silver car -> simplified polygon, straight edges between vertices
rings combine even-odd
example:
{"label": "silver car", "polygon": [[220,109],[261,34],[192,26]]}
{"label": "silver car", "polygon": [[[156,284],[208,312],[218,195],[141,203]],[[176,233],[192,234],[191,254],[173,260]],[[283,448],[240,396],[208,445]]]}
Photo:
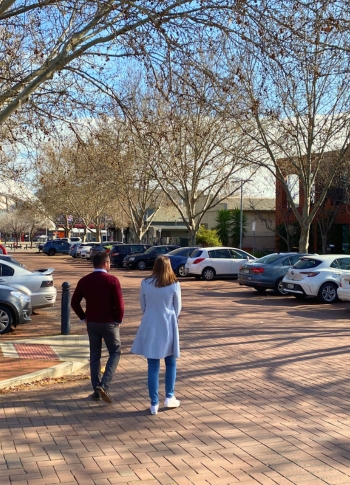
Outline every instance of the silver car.
{"label": "silver car", "polygon": [[17,289],[10,287],[11,286],[0,285],[0,335],[9,332],[12,326],[17,326],[17,324],[26,323],[31,321],[30,316],[32,312],[31,297],[27,294]]}
{"label": "silver car", "polygon": [[57,291],[54,285],[52,274],[54,270],[53,268],[45,269],[41,269],[34,271],[30,271],[20,266],[9,261],[0,260],[0,285],[7,285],[20,290],[26,293],[30,293],[32,301],[32,306],[33,310],[40,308],[50,307],[54,305],[56,300]]}

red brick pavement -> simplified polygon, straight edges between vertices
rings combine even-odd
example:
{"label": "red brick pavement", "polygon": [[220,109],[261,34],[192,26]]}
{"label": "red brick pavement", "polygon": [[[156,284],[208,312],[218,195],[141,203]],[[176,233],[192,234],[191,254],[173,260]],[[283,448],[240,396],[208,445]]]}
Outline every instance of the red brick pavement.
{"label": "red brick pavement", "polygon": [[[124,351],[111,391],[113,405],[91,401],[86,397],[91,392],[88,379],[69,380],[43,387],[37,386],[0,395],[0,484],[33,485],[59,484],[70,485],[152,484],[289,485],[350,484],[350,383],[349,372],[350,356],[349,303],[323,306],[314,301],[305,301],[258,294],[231,281],[199,282],[192,280],[181,280],[184,308],[180,319],[181,355],[178,367],[177,394],[182,403],[180,408],[172,410],[161,408],[157,416],[149,416],[145,360],[128,352],[139,321],[138,290],[142,273],[117,270],[122,284],[127,308],[125,320],[121,331]],[[57,267],[56,282],[76,279],[90,269],[87,262],[70,261],[63,257],[49,259],[41,254],[43,261]],[[13,333],[29,331],[30,325]],[[72,319],[75,332],[79,323]]]}

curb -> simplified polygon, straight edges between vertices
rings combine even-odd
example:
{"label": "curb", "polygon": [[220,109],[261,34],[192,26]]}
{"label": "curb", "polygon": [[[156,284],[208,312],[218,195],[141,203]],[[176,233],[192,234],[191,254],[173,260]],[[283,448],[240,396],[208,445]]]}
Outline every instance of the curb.
{"label": "curb", "polygon": [[84,370],[89,368],[89,363],[77,362],[70,361],[68,362],[64,362],[52,367],[34,372],[2,381],[0,381],[0,389],[7,389],[18,386],[22,384],[32,383],[38,381],[42,380],[46,378],[56,378],[69,375],[74,373],[78,371]]}

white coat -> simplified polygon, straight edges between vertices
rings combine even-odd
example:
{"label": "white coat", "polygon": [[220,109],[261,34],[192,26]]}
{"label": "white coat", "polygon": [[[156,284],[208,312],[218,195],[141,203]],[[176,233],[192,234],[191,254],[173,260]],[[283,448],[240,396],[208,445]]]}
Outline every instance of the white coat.
{"label": "white coat", "polygon": [[144,279],[141,284],[140,299],[141,308],[143,312],[143,316],[131,349],[131,353],[142,355],[147,358],[160,359],[172,355],[176,358],[180,357],[180,351],[178,325],[178,319],[181,309],[181,291],[180,284],[177,282],[168,286],[159,288],[155,286],[152,279]]}

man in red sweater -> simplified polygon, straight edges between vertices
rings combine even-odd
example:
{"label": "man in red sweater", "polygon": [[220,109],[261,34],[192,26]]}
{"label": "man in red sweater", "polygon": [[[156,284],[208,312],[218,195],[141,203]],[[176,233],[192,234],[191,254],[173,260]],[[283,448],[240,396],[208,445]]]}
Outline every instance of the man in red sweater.
{"label": "man in red sweater", "polygon": [[[108,274],[110,267],[110,259],[108,254],[104,252],[98,252],[93,259],[94,271],[88,275],[80,279],[72,297],[71,306],[81,321],[86,322],[90,345],[90,367],[91,381],[94,391],[91,397],[95,400],[102,399],[110,404],[112,401],[108,391],[120,358],[121,348],[119,326],[122,322],[124,314],[124,303],[118,278]],[[109,352],[109,356],[103,376],[101,372],[101,364],[102,340],[103,339]],[[82,309],[81,302],[84,298],[86,303],[86,310]]]}

